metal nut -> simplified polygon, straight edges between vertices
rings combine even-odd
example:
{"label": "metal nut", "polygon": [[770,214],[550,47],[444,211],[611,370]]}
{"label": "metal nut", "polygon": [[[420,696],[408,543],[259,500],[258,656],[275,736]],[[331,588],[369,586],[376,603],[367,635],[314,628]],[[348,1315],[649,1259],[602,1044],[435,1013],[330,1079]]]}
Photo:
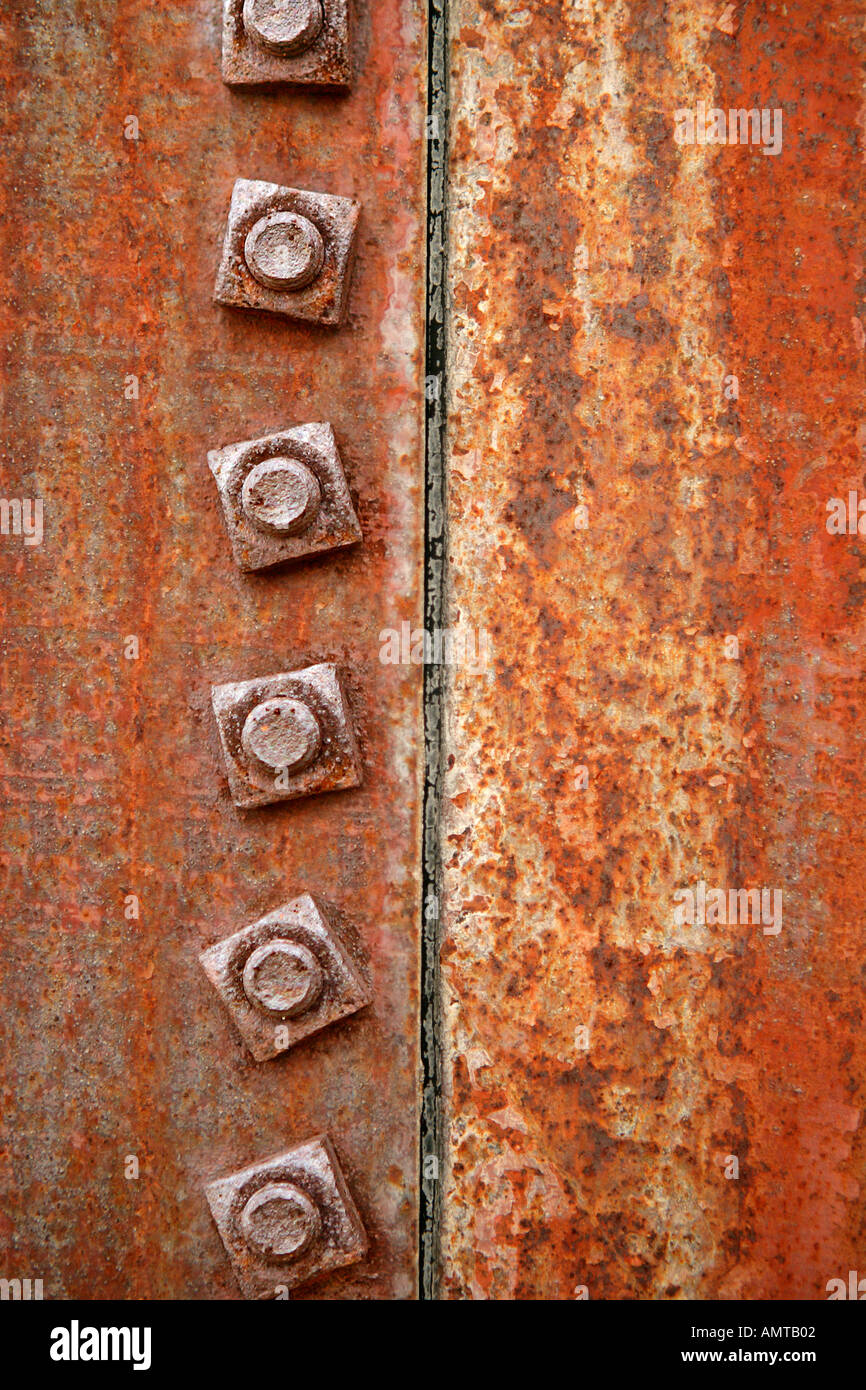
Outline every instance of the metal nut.
{"label": "metal nut", "polygon": [[351,82],[351,68],[348,0],[223,0],[222,76],[228,85],[251,85],[280,83],[314,84],[323,87],[347,87]]}
{"label": "metal nut", "polygon": [[269,52],[282,57],[289,57],[308,49],[321,32],[323,21],[322,7],[318,0],[244,0],[242,15],[244,28],[251,39]]}
{"label": "metal nut", "polygon": [[229,307],[264,310],[291,318],[327,325],[339,325],[345,318],[360,206],[344,197],[281,186],[258,180],[238,179],[234,184],[214,293],[215,302]]}
{"label": "metal nut", "polygon": [[278,1056],[307,1037],[369,1005],[372,996],[367,975],[367,955],[356,932],[346,920],[306,893],[201,952],[200,962],[252,1055],[260,1062]]}
{"label": "metal nut", "polygon": [[367,1250],[366,1235],[330,1139],[322,1134],[274,1157],[254,1164],[207,1185],[205,1193],[212,1215],[246,1298],[274,1298],[279,1287],[292,1287],[360,1260]]}
{"label": "metal nut", "polygon": [[300,426],[280,434],[228,446],[207,456],[217,484],[235,559],[242,570],[259,570],[283,562],[355,544],[361,539],[361,532],[330,424],[320,423]]}
{"label": "metal nut", "polygon": [[212,701],[233,800],[238,807],[251,808],[311,794],[357,786],[361,780],[360,759],[337,669],[333,664],[324,663],[301,670],[213,687]]}

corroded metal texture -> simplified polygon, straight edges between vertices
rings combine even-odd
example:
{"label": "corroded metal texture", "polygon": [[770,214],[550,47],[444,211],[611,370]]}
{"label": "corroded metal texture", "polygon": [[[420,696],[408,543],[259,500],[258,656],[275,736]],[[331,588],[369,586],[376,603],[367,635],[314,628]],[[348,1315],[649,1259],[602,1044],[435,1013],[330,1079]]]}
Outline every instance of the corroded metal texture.
{"label": "corroded metal texture", "polygon": [[[221,81],[221,3],[108,0],[96,7],[40,0],[5,6],[0,20],[4,57],[2,331],[5,386],[0,493],[44,502],[43,543],[2,534],[3,943],[0,958],[3,1065],[0,1093],[0,1275],[43,1278],[45,1298],[237,1298],[241,1295],[203,1197],[205,1183],[327,1131],[371,1242],[365,1258],[291,1297],[409,1298],[415,1295],[419,668],[379,663],[379,630],[420,619],[423,382],[424,16],[414,0],[363,6],[354,23],[351,92],[342,96],[295,87],[234,91]],[[255,1063],[200,967],[197,953],[305,890],[319,894],[353,919],[370,955],[374,1003],[271,1061]],[[212,294],[226,210],[238,175],[352,198],[362,205],[347,325],[334,331],[214,306]],[[363,787],[243,813],[229,799],[210,707],[210,686],[325,662],[340,664],[360,743]],[[330,420],[363,532],[362,544],[265,575],[241,575],[232,559],[205,454],[236,440],[257,439],[311,420]]]}
{"label": "corroded metal texture", "polygon": [[[761,4],[576,3],[518,9],[498,0],[455,0],[451,8],[450,614],[491,634],[493,678],[454,668],[449,693],[442,919],[448,1148],[444,1195],[444,1298],[827,1298],[827,1281],[863,1267],[864,937],[863,540],[827,532],[827,502],[866,486],[862,435],[863,5],[830,0]],[[722,147],[714,111],[766,110],[769,118]],[[758,888],[758,921],[720,915],[721,892]]]}

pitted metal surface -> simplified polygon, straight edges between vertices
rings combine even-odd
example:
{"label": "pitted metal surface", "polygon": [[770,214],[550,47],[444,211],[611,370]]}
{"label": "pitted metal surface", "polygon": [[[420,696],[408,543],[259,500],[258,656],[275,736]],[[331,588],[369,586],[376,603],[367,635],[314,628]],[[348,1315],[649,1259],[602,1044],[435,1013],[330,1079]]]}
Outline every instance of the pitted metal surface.
{"label": "pitted metal surface", "polygon": [[[0,1275],[42,1277],[45,1298],[234,1299],[242,1296],[203,1197],[206,1183],[328,1132],[371,1243],[366,1258],[294,1291],[294,1298],[413,1298],[416,1289],[418,820],[420,670],[380,664],[378,632],[401,618],[421,621],[425,36],[422,10],[402,1],[363,9],[354,25],[351,92],[340,94],[294,86],[234,91],[221,79],[221,5],[106,1],[94,9],[42,0],[0,14],[5,102],[0,320],[5,378],[2,492],[45,501],[42,545],[2,535],[2,872],[8,911],[0,960],[3,1045],[0,1123]],[[374,1003],[263,1064],[249,1055],[198,962],[198,952],[307,888],[348,915],[369,953]],[[251,812],[235,811],[226,786],[209,698],[210,686],[326,661],[345,667],[364,768],[364,787]],[[347,321],[337,332],[213,305],[212,294],[233,183],[250,172],[271,184],[324,191],[364,205]],[[206,453],[217,446],[272,436],[307,420],[331,422],[363,529],[363,543],[264,576],[241,574],[232,558]]]}
{"label": "pitted metal surface", "polygon": [[[0,310],[4,355],[0,756],[5,802],[1,864],[7,913],[0,962],[0,1277],[43,1281],[46,1298],[414,1298],[418,1287],[419,1179],[423,1178],[428,1290],[445,1299],[817,1299],[863,1265],[864,959],[863,512],[863,14],[841,0],[695,6],[581,0],[519,9],[498,0],[449,0],[449,55],[439,0],[429,56],[422,9],[406,0],[355,8],[351,33],[344,1],[140,6],[109,0],[92,13],[42,0],[0,15],[6,116]],[[266,680],[315,669],[342,675],[337,725],[310,692]],[[220,744],[209,691],[261,683]]]}
{"label": "pitted metal surface", "polygon": [[[826,533],[826,501],[863,485],[862,134],[863,18],[860,6],[799,0],[776,6],[573,3],[565,9],[455,0],[451,7],[449,610],[492,634],[493,679],[453,667],[446,710],[446,805],[442,838],[447,1170],[443,1197],[445,1298],[826,1298],[827,1280],[861,1266],[864,1068],[862,926],[864,751],[858,708],[864,659],[860,543]],[[679,923],[677,894],[700,886],[781,893],[782,921]],[[749,139],[740,144],[739,108],[767,110]]]}

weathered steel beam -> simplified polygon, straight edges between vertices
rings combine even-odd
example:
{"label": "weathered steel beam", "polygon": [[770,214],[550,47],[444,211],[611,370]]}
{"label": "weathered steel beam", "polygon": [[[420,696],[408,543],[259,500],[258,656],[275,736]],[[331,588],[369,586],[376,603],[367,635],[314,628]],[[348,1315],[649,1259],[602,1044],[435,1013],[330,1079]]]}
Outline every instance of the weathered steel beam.
{"label": "weathered steel beam", "polygon": [[[2,536],[2,722],[4,931],[0,963],[4,1057],[0,1094],[0,1275],[42,1277],[45,1298],[237,1298],[241,1294],[206,1203],[204,1185],[328,1133],[371,1245],[366,1258],[291,1297],[414,1298],[417,1285],[417,1036],[421,681],[419,667],[380,663],[380,631],[421,620],[423,515],[423,313],[426,43],[423,10],[414,0],[386,0],[355,15],[350,91],[227,87],[220,76],[222,5],[109,0],[95,8],[42,1],[2,13],[4,114],[1,325],[5,380],[2,494],[45,501],[43,543]],[[200,966],[198,953],[307,891],[342,910],[370,955],[374,1002],[271,1060],[255,1062]],[[339,664],[361,751],[362,787],[242,813],[231,805],[210,705],[211,686],[325,663]],[[329,330],[212,303],[231,188],[239,177],[351,199],[362,205],[346,326]],[[356,546],[262,574],[241,574],[233,559],[207,452],[312,422],[330,422],[364,537]]]}
{"label": "weathered steel beam", "polygon": [[[863,7],[834,0],[791,0],[784,5],[575,4],[516,9],[497,0],[452,0],[451,19],[449,600],[451,620],[491,635],[492,668],[453,667],[448,701],[443,928],[447,1140],[442,1291],[447,1298],[827,1298],[827,1281],[862,1266],[864,885],[863,540],[827,533],[827,501],[865,487],[862,429]],[[679,922],[677,910],[700,883],[720,889],[769,889],[761,922]],[[712,108],[724,111],[726,144],[684,143],[714,130]]]}

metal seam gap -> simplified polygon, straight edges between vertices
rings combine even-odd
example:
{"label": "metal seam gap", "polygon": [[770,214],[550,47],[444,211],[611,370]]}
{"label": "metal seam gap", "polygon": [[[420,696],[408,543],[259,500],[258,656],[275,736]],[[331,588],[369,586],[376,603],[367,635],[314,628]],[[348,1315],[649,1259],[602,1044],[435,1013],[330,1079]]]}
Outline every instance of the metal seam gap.
{"label": "metal seam gap", "polygon": [[[448,0],[428,0],[427,175],[427,244],[425,314],[425,524],[424,627],[430,634],[443,627],[445,562],[446,322],[447,227],[446,222]],[[423,666],[424,750],[421,940],[420,1054],[422,1078],[419,1148],[419,1299],[437,1300],[439,1292],[439,1239],[443,1150],[440,1095],[441,1087],[440,930],[440,830],[445,666],[428,661]]]}

